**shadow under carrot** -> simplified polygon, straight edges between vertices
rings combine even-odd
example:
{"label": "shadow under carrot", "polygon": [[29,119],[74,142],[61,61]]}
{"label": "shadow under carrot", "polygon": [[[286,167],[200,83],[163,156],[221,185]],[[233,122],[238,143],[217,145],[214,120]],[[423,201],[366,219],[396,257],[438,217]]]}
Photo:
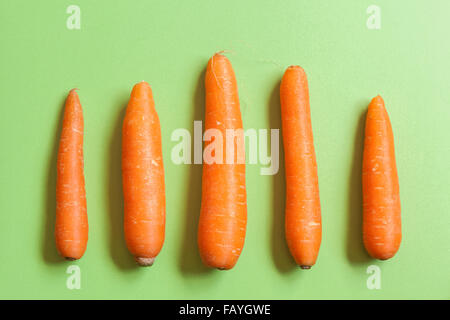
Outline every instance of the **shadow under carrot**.
{"label": "shadow under carrot", "polygon": [[57,166],[57,157],[59,145],[59,138],[62,130],[62,126],[66,97],[64,97],[57,119],[57,122],[53,137],[53,144],[48,164],[47,187],[45,190],[46,203],[44,215],[45,219],[43,234],[42,248],[44,261],[47,263],[57,263],[64,262],[64,259],[59,255],[56,247],[55,238],[56,205],[56,188]]}
{"label": "shadow under carrot", "polygon": [[[179,266],[182,273],[191,274],[207,273],[211,270],[202,264],[197,243],[197,237],[198,223],[201,205],[202,181],[202,164],[193,164],[185,166],[189,170],[188,191],[187,203],[185,204],[186,210],[184,215],[185,223],[185,228],[182,238],[182,242],[180,254]],[[199,76],[198,83],[193,99],[193,112],[191,120],[191,133],[193,139],[193,125],[195,120],[204,120],[205,96],[204,80],[206,69],[204,69]],[[194,154],[193,149],[191,154]],[[191,147],[193,148],[193,143]]]}
{"label": "shadow under carrot", "polygon": [[354,150],[352,162],[351,172],[349,180],[348,201],[348,213],[347,236],[347,256],[350,262],[355,263],[365,263],[371,260],[364,247],[362,235],[362,170],[362,159],[366,110],[359,116],[354,139]]}

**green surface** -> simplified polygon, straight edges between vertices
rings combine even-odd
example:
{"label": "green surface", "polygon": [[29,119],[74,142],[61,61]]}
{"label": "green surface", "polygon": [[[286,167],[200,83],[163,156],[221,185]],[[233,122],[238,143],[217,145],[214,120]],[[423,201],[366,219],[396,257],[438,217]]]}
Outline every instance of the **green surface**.
{"label": "green surface", "polygon": [[[0,139],[2,154],[0,161],[0,298],[224,299],[399,298],[450,298],[450,189],[449,182],[450,136],[448,124],[450,119],[450,1],[424,1],[241,1],[15,1],[0,1]],[[260,165],[247,165],[248,225],[245,247],[236,267],[226,273],[202,267],[196,244],[196,231],[200,205],[201,165],[176,165],[171,162],[171,132],[178,127],[193,131],[193,119],[202,120],[204,111],[203,77],[207,61],[213,52],[226,50],[237,74],[244,128],[280,128],[279,83],[284,69],[291,64],[302,64],[309,77],[312,118],[318,163],[323,223],[323,241],[317,265],[311,271],[302,271],[294,265],[285,245],[283,227],[284,193],[284,165],[276,176],[259,175]],[[162,129],[167,197],[167,217],[165,245],[154,266],[147,269],[137,268],[125,247],[122,228],[123,211],[120,164],[120,131],[124,108],[133,84],[146,79],[152,86]],[[390,262],[370,260],[361,245],[361,189],[360,180],[364,112],[371,98],[379,93],[384,97],[394,130],[402,202],[403,242],[399,252]],[[87,252],[81,261],[73,263],[60,261],[53,240],[55,205],[56,154],[64,99],[69,89],[78,87],[85,118],[85,171],[90,232]],[[66,289],[66,269],[72,263],[81,267],[81,290]],[[381,30],[368,30],[366,8],[372,4],[380,5],[382,11]],[[81,7],[81,30],[68,30],[66,9],[72,3]],[[381,290],[366,289],[367,267],[373,264],[381,267]]]}

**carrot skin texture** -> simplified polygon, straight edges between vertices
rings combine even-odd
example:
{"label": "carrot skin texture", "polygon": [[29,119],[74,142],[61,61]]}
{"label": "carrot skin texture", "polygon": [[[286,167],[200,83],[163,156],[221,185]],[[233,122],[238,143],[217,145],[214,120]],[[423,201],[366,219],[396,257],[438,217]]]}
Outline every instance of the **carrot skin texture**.
{"label": "carrot skin texture", "polygon": [[[233,163],[211,164],[203,163],[201,210],[198,231],[198,242],[201,259],[205,265],[223,270],[231,269],[236,264],[244,245],[247,220],[247,208],[245,182],[245,161],[239,163],[235,157]],[[224,147],[225,145],[226,129],[243,129],[239,103],[238,90],[234,72],[230,61],[224,56],[220,54],[215,54],[208,63],[205,79],[206,97],[205,130],[214,128],[219,130],[224,138]],[[236,139],[234,145],[236,155],[239,149],[243,154],[245,150],[243,141]],[[211,142],[205,142],[205,147],[209,145]],[[227,155],[223,152],[224,160]]]}
{"label": "carrot skin texture", "polygon": [[84,172],[83,147],[83,138],[84,126],[82,109],[78,95],[73,88],[66,99],[64,115],[57,159],[56,205],[55,241],[57,249],[60,255],[68,260],[76,260],[81,258],[85,252],[88,240],[88,224]]}
{"label": "carrot skin texture", "polygon": [[401,226],[401,210],[398,177],[395,156],[393,133],[389,117],[382,98],[378,95],[370,102],[366,118],[363,158],[362,184],[363,188],[363,239],[366,250],[373,258],[385,260],[394,256],[399,249],[402,237]]}
{"label": "carrot skin texture", "polygon": [[151,88],[149,84],[143,81],[134,86],[127,107],[122,130],[122,172],[124,199],[124,232],[128,249],[134,256],[138,264],[146,266],[153,264],[154,259],[159,253],[163,246],[165,235],[165,187],[160,124],[155,107]]}
{"label": "carrot skin texture", "polygon": [[321,215],[317,169],[310,113],[309,94],[307,78],[303,69],[298,66],[289,66],[285,72],[280,85],[280,94],[283,142],[285,154],[286,190],[285,229],[288,247],[297,264],[303,269],[308,269],[316,263],[321,243],[322,230]]}

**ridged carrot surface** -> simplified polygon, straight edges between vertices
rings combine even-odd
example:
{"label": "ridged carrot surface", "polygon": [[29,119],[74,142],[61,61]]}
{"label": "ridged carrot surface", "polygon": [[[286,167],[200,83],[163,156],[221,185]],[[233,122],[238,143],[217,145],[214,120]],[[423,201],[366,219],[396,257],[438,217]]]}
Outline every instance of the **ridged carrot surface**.
{"label": "ridged carrot surface", "polygon": [[298,66],[290,66],[285,72],[281,82],[280,91],[282,126],[283,141],[285,154],[286,188],[285,229],[288,247],[297,264],[303,269],[308,269],[315,264],[320,249],[322,230],[317,168],[313,139],[310,111],[309,94],[307,78],[303,69]]}
{"label": "ridged carrot surface", "polygon": [[129,250],[134,256],[137,263],[143,266],[151,266],[162,248],[165,235],[165,188],[160,123],[155,107],[151,88],[149,84],[143,81],[134,86],[131,94],[123,124],[122,141],[122,167],[124,202],[124,229],[126,242]]}
{"label": "ridged carrot surface", "polygon": [[57,249],[61,256],[69,260],[81,259],[86,249],[88,240],[88,225],[85,188],[83,150],[83,140],[84,128],[82,108],[76,91],[73,88],[66,99],[64,115],[57,159],[56,211],[55,237]]}
{"label": "ridged carrot surface", "polygon": [[[201,258],[206,265],[220,269],[231,269],[236,263],[242,251],[245,238],[247,218],[247,210],[245,180],[245,163],[234,162],[230,164],[225,163],[225,152],[223,152],[224,158],[223,164],[203,164],[201,213],[199,222],[198,237],[198,242]],[[243,129],[240,110],[237,85],[234,72],[230,62],[226,57],[220,54],[215,54],[208,62],[205,81],[206,95],[205,130],[213,128],[218,129],[222,134],[225,149],[226,129]],[[236,156],[238,148],[244,153],[244,142],[236,139],[234,143]],[[210,143],[206,142],[205,147]]]}
{"label": "ridged carrot surface", "polygon": [[393,133],[389,117],[382,98],[378,96],[373,98],[369,106],[366,118],[362,176],[363,192],[363,238],[366,249],[373,258],[385,260],[394,256],[399,248],[402,236],[401,227],[401,213],[398,178],[395,157]]}

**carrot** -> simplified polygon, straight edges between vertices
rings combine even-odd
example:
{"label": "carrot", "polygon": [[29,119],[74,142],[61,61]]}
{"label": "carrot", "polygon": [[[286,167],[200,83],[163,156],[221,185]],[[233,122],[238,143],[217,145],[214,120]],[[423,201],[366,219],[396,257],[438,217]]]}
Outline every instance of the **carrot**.
{"label": "carrot", "polygon": [[[215,163],[203,165],[201,210],[199,222],[198,237],[198,243],[202,262],[208,266],[222,270],[231,269],[236,263],[242,251],[245,238],[247,218],[247,211],[245,181],[245,160],[242,164],[235,159],[229,163]],[[238,130],[243,128],[240,111],[237,85],[234,72],[230,62],[226,57],[220,54],[215,54],[208,62],[205,79],[206,95],[205,130],[216,129],[226,138],[226,129]],[[245,152],[243,140],[236,139],[233,143],[233,148],[239,152]],[[212,142],[205,142],[205,148]]]}
{"label": "carrot", "polygon": [[281,82],[280,91],[282,126],[282,131],[285,154],[286,186],[286,200],[285,223],[286,240],[291,253],[298,265],[303,269],[310,269],[316,262],[321,242],[322,227],[321,222],[321,212],[318,182],[317,167],[314,147],[310,113],[309,94],[307,78],[303,69],[298,66],[290,66],[286,70]]}
{"label": "carrot", "polygon": [[124,227],[125,237],[128,249],[134,256],[137,263],[142,266],[151,266],[162,248],[165,235],[165,192],[164,171],[162,153],[160,122],[154,106],[154,102],[151,88],[149,84],[143,81],[134,86],[127,107],[123,125],[122,148],[122,169],[124,200]]}
{"label": "carrot", "polygon": [[401,231],[401,214],[398,178],[395,157],[393,134],[391,124],[382,98],[378,96],[373,98],[368,108],[366,120],[363,160],[362,182],[363,190],[363,239],[366,250],[373,258],[385,260],[394,256],[399,248],[402,236]]}
{"label": "carrot", "polygon": [[84,128],[82,108],[76,91],[73,88],[66,99],[62,130],[57,158],[56,208],[55,238],[57,250],[61,256],[68,260],[76,260],[81,258],[86,250],[88,238],[88,229],[87,208],[86,201],[83,156],[83,132]]}

